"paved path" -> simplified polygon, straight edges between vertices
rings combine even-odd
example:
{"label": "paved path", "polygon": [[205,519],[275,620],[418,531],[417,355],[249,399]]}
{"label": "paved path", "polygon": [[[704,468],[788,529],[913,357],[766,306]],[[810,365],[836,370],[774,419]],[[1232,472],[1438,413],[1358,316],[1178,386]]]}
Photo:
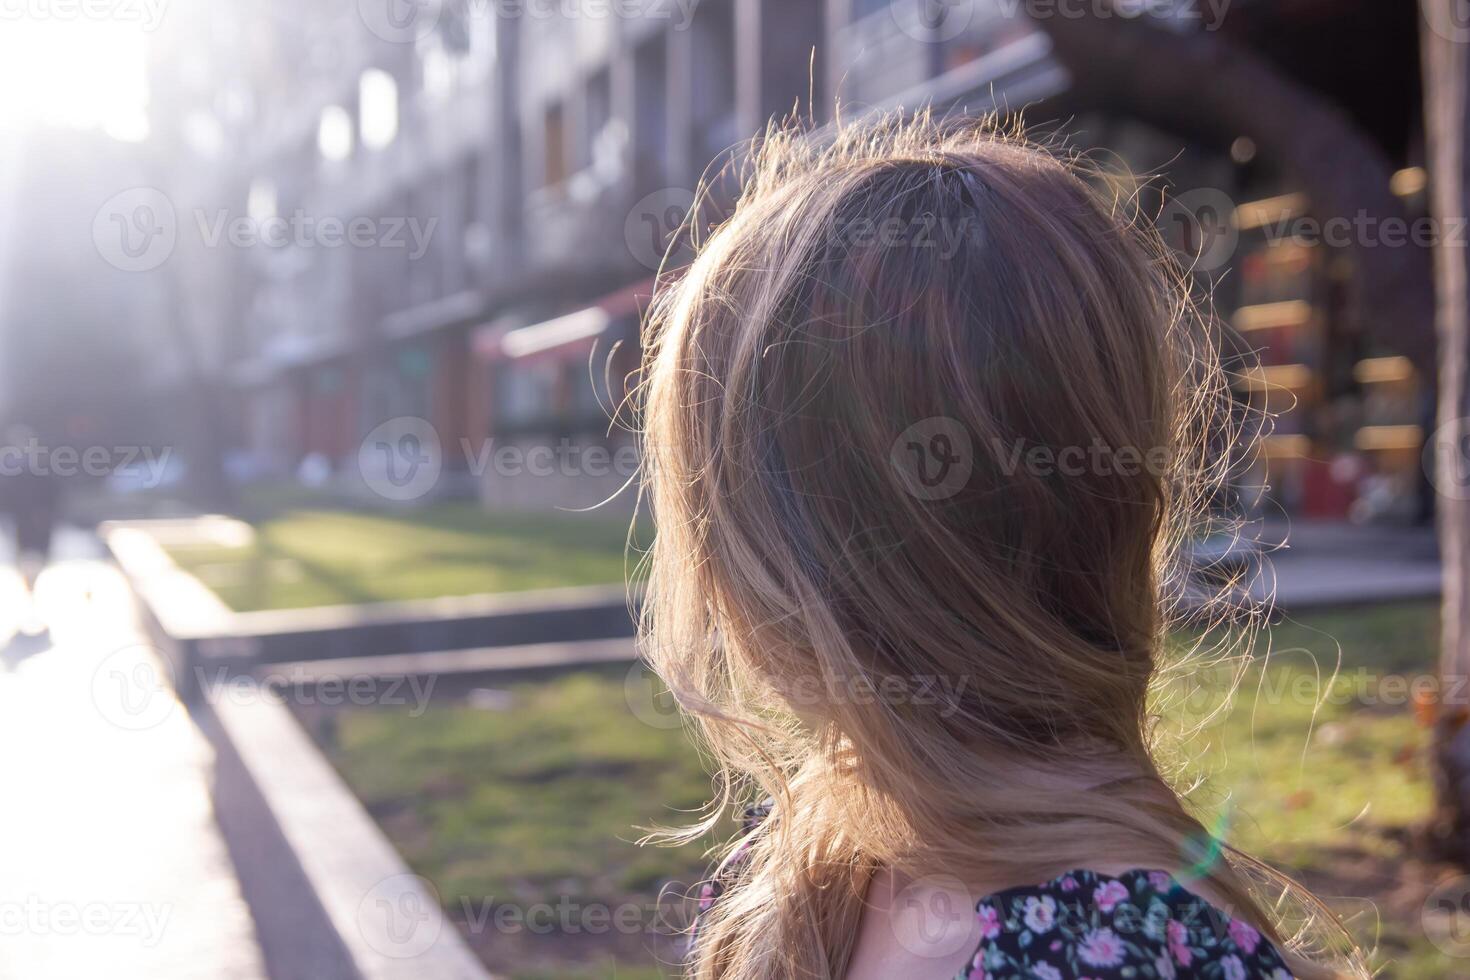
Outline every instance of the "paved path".
{"label": "paved path", "polygon": [[90,536],[71,534],[57,540],[62,559],[44,572],[37,585],[35,609],[51,629],[41,637],[19,633],[20,585],[11,565],[0,566],[0,781],[0,970],[2,980],[259,980],[265,977],[250,918],[213,817],[207,788],[212,755],[181,707],[157,685],[158,667],[137,629],[125,580],[103,561]]}
{"label": "paved path", "polygon": [[[1271,571],[1258,582],[1258,594],[1274,589],[1276,604],[1287,610],[1398,599],[1428,599],[1440,595],[1441,577],[1434,530],[1429,527],[1354,526],[1342,523],[1301,520],[1289,524],[1273,524],[1262,531],[1261,540],[1268,547]],[[1288,546],[1272,548],[1284,539]]]}

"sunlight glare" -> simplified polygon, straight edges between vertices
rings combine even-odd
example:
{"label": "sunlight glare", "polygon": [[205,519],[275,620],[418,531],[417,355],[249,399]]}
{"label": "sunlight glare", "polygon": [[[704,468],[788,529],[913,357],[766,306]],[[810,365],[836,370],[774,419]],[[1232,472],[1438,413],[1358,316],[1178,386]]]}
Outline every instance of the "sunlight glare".
{"label": "sunlight glare", "polygon": [[37,125],[102,130],[118,140],[139,141],[148,136],[144,29],[140,24],[112,19],[6,19],[0,32],[0,84],[7,92],[25,95],[0,101],[0,130],[11,131]]}

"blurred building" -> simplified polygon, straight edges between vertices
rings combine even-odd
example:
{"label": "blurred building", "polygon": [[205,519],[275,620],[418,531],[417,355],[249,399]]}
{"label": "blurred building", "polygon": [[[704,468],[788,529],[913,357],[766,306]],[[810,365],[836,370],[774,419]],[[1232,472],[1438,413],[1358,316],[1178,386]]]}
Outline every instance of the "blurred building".
{"label": "blurred building", "polygon": [[[290,473],[309,454],[350,470],[364,435],[386,421],[411,415],[432,422],[450,469],[470,473],[489,503],[587,503],[621,479],[517,482],[475,463],[489,440],[522,448],[602,439],[615,451],[627,436],[608,427],[607,410],[636,361],[636,321],[669,234],[682,217],[699,177],[774,115],[827,102],[838,84],[857,103],[912,101],[931,89],[953,99],[1000,87],[1039,97],[1062,83],[1036,30],[1006,21],[988,6],[963,32],[935,43],[918,23],[904,23],[883,4],[729,0],[649,3],[646,16],[583,15],[569,5],[467,3],[403,7],[404,20],[378,19],[365,6],[224,4],[176,11],[157,46],[153,84],[155,146],[181,225],[176,256],[179,314],[200,338],[202,361],[234,407],[240,445],[260,472]],[[327,222],[363,224],[366,245],[326,245]],[[600,356],[623,342],[610,366]]]}
{"label": "blurred building", "polygon": [[[1407,512],[1415,500],[1423,393],[1404,358],[1335,329],[1339,266],[1330,248],[1260,233],[1301,203],[1300,191],[1246,146],[1161,129],[1132,109],[1089,106],[1052,53],[1047,35],[1001,0],[940,4],[910,0],[648,0],[638,17],[616,15],[630,5],[491,2],[308,4],[269,0],[174,9],[157,48],[152,112],[163,176],[180,217],[176,310],[200,338],[200,364],[231,406],[236,428],[225,435],[257,474],[292,474],[306,456],[351,473],[364,436],[391,419],[420,416],[435,426],[451,476],[441,486],[479,494],[489,505],[588,505],[615,489],[626,473],[591,479],[572,462],[564,480],[518,480],[499,471],[485,447],[600,446],[614,453],[628,441],[606,418],[636,360],[636,322],[670,232],[683,216],[699,178],[766,122],[797,107],[824,122],[837,94],[850,109],[930,103],[978,110],[1043,102],[1046,117],[1073,118],[1083,143],[1112,148],[1133,170],[1167,169],[1175,189],[1220,188],[1232,207],[1220,217],[1243,243],[1220,273],[1220,311],[1263,352],[1264,369],[1242,382],[1242,395],[1282,413],[1267,449],[1271,483],[1288,509],[1327,516]],[[1321,35],[1323,17],[1382,17],[1371,2],[1265,4],[1241,0],[1229,32],[1355,113],[1404,174],[1399,191],[1418,195],[1416,136],[1385,121],[1416,106],[1413,12],[1405,36],[1378,34],[1377,69],[1352,80]],[[328,232],[356,227],[357,243],[327,244]],[[1173,30],[1202,29],[1183,16]]]}

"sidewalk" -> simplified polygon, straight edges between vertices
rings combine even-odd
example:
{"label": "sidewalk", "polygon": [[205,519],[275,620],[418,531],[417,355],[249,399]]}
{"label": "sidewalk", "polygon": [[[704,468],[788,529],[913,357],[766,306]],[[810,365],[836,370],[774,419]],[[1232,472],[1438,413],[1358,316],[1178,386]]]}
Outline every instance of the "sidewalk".
{"label": "sidewalk", "polygon": [[[1261,539],[1275,577],[1267,573],[1259,584],[1258,596],[1274,584],[1276,605],[1288,610],[1327,605],[1342,605],[1375,601],[1436,598],[1441,592],[1441,574],[1434,528],[1430,527],[1358,526],[1343,523],[1297,520],[1288,525],[1273,522],[1264,529]],[[1285,539],[1286,547],[1274,547]]]}
{"label": "sidewalk", "polygon": [[18,581],[9,562],[0,567],[0,775],[6,790],[0,809],[0,978],[7,980],[72,980],[83,977],[116,980],[265,980],[253,927],[214,819],[207,790],[212,756],[183,709],[159,687],[159,670],[134,621],[130,595],[123,577],[104,561],[94,538],[77,532],[58,536],[57,561],[42,576],[37,587],[37,608],[51,631],[41,636],[13,635]]}

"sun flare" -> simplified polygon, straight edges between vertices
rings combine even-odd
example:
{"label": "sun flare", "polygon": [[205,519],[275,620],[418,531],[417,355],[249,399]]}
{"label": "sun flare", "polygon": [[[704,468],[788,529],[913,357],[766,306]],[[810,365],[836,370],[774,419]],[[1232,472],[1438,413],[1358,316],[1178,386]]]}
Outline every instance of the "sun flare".
{"label": "sun flare", "polygon": [[116,19],[46,16],[46,9],[0,12],[0,86],[12,96],[0,102],[0,131],[12,131],[37,125],[100,130],[120,140],[137,141],[147,137],[145,53],[146,31],[141,23]]}

